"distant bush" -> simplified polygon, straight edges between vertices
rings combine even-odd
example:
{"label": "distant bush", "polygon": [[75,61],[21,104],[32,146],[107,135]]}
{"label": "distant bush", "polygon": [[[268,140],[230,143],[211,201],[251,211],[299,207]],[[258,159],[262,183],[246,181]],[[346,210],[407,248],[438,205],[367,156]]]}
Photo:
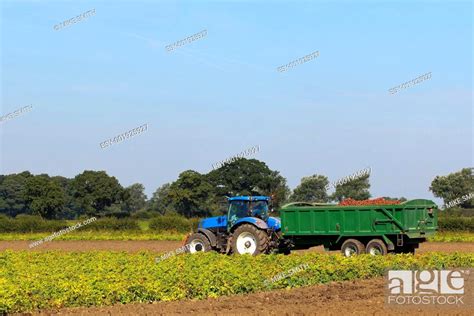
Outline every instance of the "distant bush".
{"label": "distant bush", "polygon": [[142,219],[150,219],[159,216],[161,216],[158,212],[141,210],[131,214],[131,218]]}
{"label": "distant bush", "polygon": [[96,231],[101,230],[124,231],[133,230],[140,230],[139,224],[138,224],[137,220],[128,218],[125,219],[121,218],[120,219],[114,218],[101,218],[83,227],[82,230],[92,230]]}
{"label": "distant bush", "polygon": [[474,217],[440,217],[438,221],[438,225],[440,230],[445,231],[461,231],[474,232]]}
{"label": "distant bush", "polygon": [[193,224],[192,220],[190,220],[184,217],[176,216],[162,216],[151,219],[149,226],[151,230],[158,232],[165,231],[172,231],[183,232],[183,233],[192,231]]}
{"label": "distant bush", "polygon": [[201,220],[201,218],[191,218],[190,220],[193,232],[194,231],[196,231],[198,227],[199,223]]}
{"label": "distant bush", "polygon": [[14,232],[23,233],[46,232],[53,232],[58,231],[65,228],[69,226],[66,221],[60,220],[45,220],[38,216],[26,215],[19,215],[15,218],[13,218],[2,216],[0,216],[0,232]]}

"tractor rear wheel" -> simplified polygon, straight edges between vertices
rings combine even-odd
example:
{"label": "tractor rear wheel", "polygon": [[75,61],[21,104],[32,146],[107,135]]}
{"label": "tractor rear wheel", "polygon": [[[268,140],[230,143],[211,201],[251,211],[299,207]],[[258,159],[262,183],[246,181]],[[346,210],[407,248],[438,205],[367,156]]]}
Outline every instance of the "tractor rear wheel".
{"label": "tractor rear wheel", "polygon": [[191,254],[199,252],[206,252],[212,250],[210,243],[206,236],[200,233],[194,233],[189,236],[185,242],[186,252]]}
{"label": "tractor rear wheel", "polygon": [[246,254],[255,255],[259,254],[266,253],[268,248],[268,242],[269,242],[267,233],[250,224],[245,224],[240,226],[234,231],[232,241],[232,249],[233,253],[242,254]]}
{"label": "tractor rear wheel", "polygon": [[350,257],[354,255],[356,255],[363,254],[365,251],[365,247],[363,243],[356,239],[348,239],[342,244],[341,249],[342,254],[346,257]]}

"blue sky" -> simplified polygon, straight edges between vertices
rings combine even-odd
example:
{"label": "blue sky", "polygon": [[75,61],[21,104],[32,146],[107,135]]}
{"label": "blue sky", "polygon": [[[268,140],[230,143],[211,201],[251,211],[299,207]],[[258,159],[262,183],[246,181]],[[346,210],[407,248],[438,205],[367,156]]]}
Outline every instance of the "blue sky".
{"label": "blue sky", "polygon": [[[286,177],[293,189],[305,175],[323,174],[333,181],[367,167],[372,167],[371,192],[373,196],[404,196],[408,198],[433,198],[428,189],[433,177],[473,166],[472,57],[472,3],[445,1],[353,2],[249,1],[240,2],[142,1],[1,1],[1,116],[31,104],[34,110],[0,124],[0,173],[32,172],[72,177],[85,170],[105,170],[126,186],[136,182],[144,183],[148,196],[160,185],[175,180],[181,171],[192,169],[206,174],[213,164],[259,144],[260,150],[255,156]],[[149,131],[103,150],[98,143],[146,123]],[[206,29],[207,36],[168,53],[164,47]],[[430,79],[392,95],[387,90],[429,72],[433,73]],[[92,9],[96,10],[95,15],[56,32],[54,25]],[[320,52],[319,57],[281,73],[276,68],[316,51]]]}

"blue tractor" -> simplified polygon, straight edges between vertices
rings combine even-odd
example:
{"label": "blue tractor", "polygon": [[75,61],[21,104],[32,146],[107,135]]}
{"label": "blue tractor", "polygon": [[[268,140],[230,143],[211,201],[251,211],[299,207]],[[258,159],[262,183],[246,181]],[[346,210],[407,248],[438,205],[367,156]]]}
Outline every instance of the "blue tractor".
{"label": "blue tractor", "polygon": [[279,218],[269,216],[270,197],[264,196],[237,196],[228,198],[229,205],[227,215],[202,219],[196,232],[188,236],[185,243],[187,251],[191,253],[211,251],[211,250],[226,254],[231,253],[255,255],[280,250],[287,253],[286,247],[282,243],[280,228],[281,224]]}

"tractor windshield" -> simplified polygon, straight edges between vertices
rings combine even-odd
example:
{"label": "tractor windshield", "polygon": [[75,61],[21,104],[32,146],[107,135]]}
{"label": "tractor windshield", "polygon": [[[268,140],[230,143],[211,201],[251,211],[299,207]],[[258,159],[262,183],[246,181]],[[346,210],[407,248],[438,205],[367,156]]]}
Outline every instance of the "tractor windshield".
{"label": "tractor windshield", "polygon": [[268,218],[268,202],[263,200],[259,201],[242,201],[236,200],[231,202],[229,210],[229,223],[232,224],[239,219],[245,217],[256,217],[265,220]]}
{"label": "tractor windshield", "polygon": [[245,217],[250,216],[249,213],[249,202],[247,201],[240,201],[236,200],[238,201],[232,201],[229,208],[229,214],[228,216],[229,220],[229,224],[232,225],[239,219]]}
{"label": "tractor windshield", "polygon": [[256,217],[265,220],[268,218],[268,202],[266,201],[252,201],[251,204],[251,216],[254,217]]}
{"label": "tractor windshield", "polygon": [[229,213],[230,217],[235,216],[240,219],[241,218],[245,217],[250,216],[249,211],[249,202],[247,201],[232,201],[230,207]]}

